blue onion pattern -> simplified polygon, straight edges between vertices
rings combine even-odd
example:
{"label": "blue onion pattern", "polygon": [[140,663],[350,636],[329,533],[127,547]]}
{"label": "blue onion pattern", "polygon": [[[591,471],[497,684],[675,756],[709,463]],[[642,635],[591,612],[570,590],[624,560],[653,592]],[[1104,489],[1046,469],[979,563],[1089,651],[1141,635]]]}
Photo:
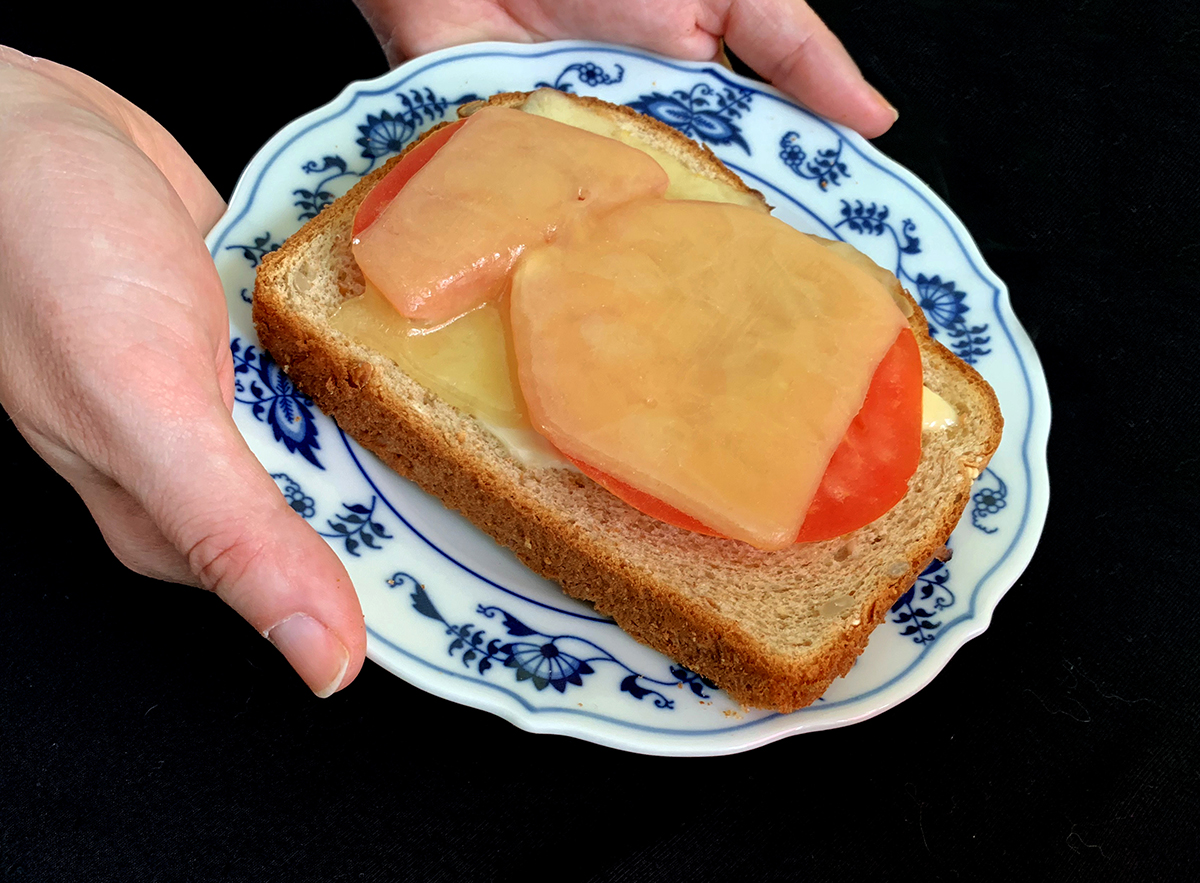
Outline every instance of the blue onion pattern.
{"label": "blue onion pattern", "polygon": [[855,233],[882,236],[885,232],[890,234],[896,244],[899,254],[895,274],[900,277],[902,270],[901,262],[904,255],[914,255],[921,252],[920,239],[912,235],[915,230],[915,223],[910,219],[904,219],[898,232],[889,220],[890,212],[887,206],[882,206],[872,203],[868,206],[858,199],[852,204],[846,200],[841,200],[842,206],[841,210],[842,220],[834,224],[835,228],[845,226]]}
{"label": "blue onion pattern", "polygon": [[553,83],[542,81],[535,84],[535,88],[549,87],[565,92],[573,92],[572,78],[589,87],[594,88],[598,86],[620,83],[624,75],[624,68],[619,64],[613,64],[615,74],[611,75],[602,67],[589,61],[568,65],[558,76]]}
{"label": "blue onion pattern", "polygon": [[839,137],[836,147],[817,150],[811,159],[800,144],[800,134],[791,130],[780,139],[780,160],[796,175],[807,180],[814,180],[823,191],[831,185],[840,186],[842,178],[848,175],[847,165],[841,159],[843,141]]}
{"label": "blue onion pattern", "polygon": [[549,688],[561,693],[584,684],[584,678],[595,675],[597,664],[605,664],[625,671],[619,690],[638,700],[650,698],[657,709],[672,710],[676,705],[658,687],[687,687],[696,697],[707,698],[704,688],[715,688],[712,683],[677,665],[670,666],[670,679],[654,679],[633,670],[594,642],[574,635],[554,635],[536,630],[502,608],[479,604],[474,613],[488,620],[499,620],[506,636],[489,638],[486,628],[478,628],[474,623],[454,624],[445,619],[433,603],[425,587],[409,574],[398,572],[386,581],[390,588],[400,588],[408,592],[415,611],[442,624],[448,637],[447,654],[482,676],[495,667],[512,670],[515,683],[528,683],[538,692]]}
{"label": "blue onion pattern", "polygon": [[945,563],[934,558],[909,589],[895,603],[889,611],[897,616],[892,623],[905,626],[900,635],[913,638],[914,643],[923,645],[933,642],[936,637],[935,631],[944,624],[934,619],[955,603],[955,596],[946,584],[950,575]]}
{"label": "blue onion pattern", "polygon": [[593,673],[594,669],[585,661],[562,651],[553,640],[545,643],[516,643],[508,645],[501,653],[509,653],[505,663],[516,669],[516,681],[531,680],[536,689],[543,690],[549,685],[561,693],[570,685],[582,686],[582,677]]}
{"label": "blue onion pattern", "polygon": [[[267,231],[261,237],[256,237],[251,244],[237,244],[226,246],[226,250],[241,250],[243,257],[249,261],[251,267],[257,267],[265,255],[279,248],[281,244],[272,240],[271,232]],[[252,297],[249,288],[243,287],[240,292],[241,299],[248,304],[252,302]]]}
{"label": "blue onion pattern", "polygon": [[315,513],[315,503],[312,497],[306,495],[300,485],[286,473],[275,473],[270,476],[275,480],[290,508],[306,519],[312,518]]}
{"label": "blue onion pattern", "polygon": [[675,90],[669,95],[657,91],[639,96],[635,101],[628,102],[628,106],[674,127],[688,136],[716,145],[736,144],[750,155],[751,151],[738,125],[732,122],[750,110],[751,90],[726,87],[716,90],[704,83],[698,83],[689,90]]}
{"label": "blue onion pattern", "polygon": [[709,699],[711,695],[704,690],[715,690],[720,689],[714,682],[680,665],[675,664],[669,667],[670,672],[680,684],[687,687],[696,696],[702,699]]}
{"label": "blue onion pattern", "polygon": [[929,322],[931,334],[937,335],[940,331],[945,333],[950,347],[964,361],[973,364],[981,357],[992,352],[985,346],[991,341],[987,333],[987,325],[968,325],[966,318],[968,308],[965,302],[966,293],[957,289],[953,281],[944,281],[938,276],[927,277],[919,273],[916,278],[917,299]]}
{"label": "blue onion pattern", "polygon": [[355,557],[360,557],[360,548],[380,549],[379,541],[393,538],[378,520],[375,514],[377,498],[372,495],[369,504],[353,503],[342,503],[341,507],[346,511],[327,521],[331,532],[319,532],[323,537],[341,540],[347,553]]}
{"label": "blue onion pattern", "polygon": [[374,160],[361,172],[355,173],[349,172],[347,162],[338,155],[326,155],[319,164],[311,160],[301,167],[306,174],[320,174],[333,171],[331,175],[325,175],[313,189],[299,188],[293,191],[293,195],[298,197],[294,204],[304,210],[298,215],[298,220],[304,221],[313,218],[325,207],[333,202],[335,196],[327,187],[336,179],[349,174],[366,174],[374,164]]}
{"label": "blue onion pattern", "polygon": [[906,257],[921,254],[920,239],[914,235],[917,227],[911,219],[903,219],[898,230],[890,219],[890,212],[887,206],[857,200],[853,203],[842,199],[841,218],[834,228],[845,227],[856,234],[880,236],[889,235],[898,249],[896,261],[892,271],[907,289],[916,289],[916,298],[928,321],[931,335],[944,337],[947,345],[965,362],[973,364],[992,351],[986,347],[990,341],[987,324],[973,325],[967,323],[966,292],[959,290],[953,281],[941,279],[940,275],[912,274],[904,264]]}
{"label": "blue onion pattern", "polygon": [[938,276],[927,277],[923,274],[917,274],[917,300],[931,326],[938,326],[948,328],[962,324],[968,308],[964,302],[966,293],[957,289],[953,281],[944,281]]}
{"label": "blue onion pattern", "polygon": [[261,236],[255,237],[252,244],[237,244],[226,246],[226,250],[241,250],[243,255],[249,262],[251,267],[257,267],[265,255],[280,248],[280,243],[273,241],[271,233],[267,231]]}
{"label": "blue onion pattern", "polygon": [[[341,540],[347,553],[360,558],[359,548],[381,549],[380,541],[393,538],[379,521],[375,513],[377,498],[373,495],[368,504],[354,503],[341,503],[343,512],[326,521],[331,532],[319,532],[322,537]],[[314,517],[316,508],[314,499],[305,493],[299,482],[285,472],[271,474],[290,508],[307,520]]]}
{"label": "blue onion pattern", "polygon": [[314,452],[320,448],[311,400],[298,391],[268,353],[252,345],[243,347],[240,337],[231,341],[235,378],[235,399],[237,403],[250,406],[253,416],[271,427],[276,441],[282,443],[290,453],[298,453],[319,469],[324,469]]}
{"label": "blue onion pattern", "polygon": [[982,520],[998,513],[1007,506],[1007,485],[991,468],[987,468],[976,483],[972,497],[971,521],[974,526],[985,533],[992,534],[998,531],[998,527],[981,524]]}
{"label": "blue onion pattern", "polygon": [[399,152],[418,134],[433,123],[445,119],[450,108],[477,99],[475,94],[465,94],[451,100],[438,95],[428,88],[396,92],[399,106],[395,110],[383,109],[377,114],[368,114],[364,122],[356,127],[361,136],[354,141],[362,149],[360,155],[367,162],[353,167],[340,155],[327,155],[318,160],[307,161],[300,168],[305,174],[323,176],[313,185],[295,189],[292,194],[297,198],[294,204],[303,210],[297,218],[302,221],[312,218],[336,198],[331,186],[334,181],[347,176],[358,178],[370,172],[380,160]]}

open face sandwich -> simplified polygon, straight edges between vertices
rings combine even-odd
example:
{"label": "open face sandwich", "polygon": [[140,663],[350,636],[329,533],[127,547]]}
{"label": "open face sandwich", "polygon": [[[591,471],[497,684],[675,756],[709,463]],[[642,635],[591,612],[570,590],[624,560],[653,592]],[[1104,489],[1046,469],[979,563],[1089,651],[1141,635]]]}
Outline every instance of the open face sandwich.
{"label": "open face sandwich", "polygon": [[[954,421],[922,433],[919,461],[902,499],[880,517],[841,536],[768,550],[737,540],[693,532],[643,514],[566,462],[522,459],[487,423],[436,393],[378,349],[340,328],[337,317],[344,305],[362,296],[368,285],[353,252],[355,216],[365,197],[416,144],[329,206],[261,263],[253,298],[253,316],[261,342],[299,389],[365,448],[512,550],[527,566],[612,618],[630,635],[712,681],[744,705],[788,712],[809,704],[849,670],[890,608],[935,556],[945,555],[945,543],[970,500],[971,486],[999,444],[1002,422],[995,394],[974,370],[930,337],[921,311],[893,277],[885,274],[918,343],[924,386],[952,409]],[[654,119],[593,99],[539,92],[503,94],[460,110],[465,117],[485,106],[524,109],[648,150],[676,180],[691,177],[697,198],[733,201],[768,212],[765,202],[702,146]]]}

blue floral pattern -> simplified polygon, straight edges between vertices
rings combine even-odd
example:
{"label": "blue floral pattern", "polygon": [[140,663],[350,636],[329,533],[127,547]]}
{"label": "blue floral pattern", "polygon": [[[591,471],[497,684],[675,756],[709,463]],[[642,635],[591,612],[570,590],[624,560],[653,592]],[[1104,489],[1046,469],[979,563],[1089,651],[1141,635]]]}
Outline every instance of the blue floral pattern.
{"label": "blue floral pattern", "polygon": [[[920,253],[920,239],[912,235],[915,230],[915,225],[911,219],[904,219],[898,232],[889,220],[890,212],[887,206],[880,206],[872,202],[868,207],[859,199],[852,204],[846,200],[842,200],[841,214],[843,219],[834,224],[835,228],[845,226],[855,233],[882,236],[885,232],[890,234],[895,242],[900,255],[914,255]],[[895,272],[898,277],[903,273],[902,256],[897,261]]]}
{"label": "blue floral pattern", "polygon": [[928,644],[936,639],[936,631],[943,623],[933,619],[955,603],[955,596],[947,584],[950,574],[944,562],[934,558],[912,585],[893,605],[890,612],[897,615],[891,622],[904,626],[901,635],[912,639],[917,644]]}
{"label": "blue floral pattern", "polygon": [[357,126],[360,136],[355,142],[362,148],[361,156],[373,162],[402,150],[425,125],[444,119],[449,108],[477,99],[474,94],[465,94],[452,100],[436,95],[430,88],[395,93],[400,102],[400,110],[394,114],[385,108],[377,116],[368,114],[365,123]]}
{"label": "blue floral pattern", "polygon": [[726,86],[720,89],[714,89],[706,83],[698,83],[689,90],[676,90],[668,94],[657,91],[639,96],[636,100],[626,103],[633,109],[673,126],[684,134],[717,145],[736,144],[748,154],[752,151],[739,128],[733,121],[749,110],[752,94],[749,90]]}
{"label": "blue floral pattern", "polygon": [[817,150],[811,159],[800,144],[800,133],[790,130],[780,139],[780,160],[796,175],[807,180],[814,180],[823,191],[831,185],[840,186],[842,178],[848,175],[847,165],[841,158],[843,142],[839,137],[836,147]]}
{"label": "blue floral pattern", "polygon": [[696,696],[702,699],[708,699],[712,697],[704,690],[718,690],[719,688],[716,683],[681,665],[674,664],[669,667],[670,672],[680,684],[687,687]]}
{"label": "blue floral pattern", "polygon": [[943,282],[939,276],[927,277],[923,274],[917,274],[917,299],[931,327],[951,328],[965,323],[964,316],[968,309],[964,301],[966,293],[957,289],[952,281]]}
{"label": "blue floral pattern", "polygon": [[590,61],[570,65],[564,68],[553,83],[542,81],[536,83],[535,88],[549,87],[565,92],[573,92],[572,77],[576,78],[583,84],[593,88],[602,85],[610,85],[622,82],[624,74],[624,67],[618,63],[614,65],[615,74],[610,75],[604,68]]}
{"label": "blue floral pattern", "polygon": [[[1006,541],[1039,530],[1045,503],[1029,495],[1044,483],[1044,383],[1036,359],[1015,349],[1003,286],[981,263],[960,223],[910,175],[879,160],[870,146],[796,110],[773,93],[715,67],[669,61],[614,47],[568,44],[559,46],[466,48],[427,62],[416,61],[371,84],[358,84],[305,123],[275,137],[256,158],[261,173],[238,189],[228,214],[209,236],[210,249],[229,295],[238,389],[234,415],[252,449],[278,478],[283,500],[328,534],[327,519],[352,531],[359,525],[335,518],[357,513],[337,501],[368,507],[375,493],[380,523],[397,538],[377,544],[412,559],[409,568],[446,592],[427,592],[450,622],[417,613],[409,596],[387,591],[388,555],[347,554],[342,536],[328,539],[373,607],[367,623],[382,665],[422,687],[443,694],[447,675],[461,675],[455,695],[471,705],[484,705],[536,732],[562,732],[610,745],[658,754],[725,753],[805,729],[823,729],[889,706],[926,683],[948,654],[935,652],[940,643],[953,649],[994,606],[997,592],[982,592],[981,573],[1007,585],[1021,566],[1020,545]],[[927,572],[898,604],[872,653],[872,666],[859,666],[820,702],[794,716],[741,715],[697,675],[665,662],[648,663],[623,633],[587,621],[593,618],[538,587],[481,579],[450,533],[425,534],[407,522],[410,502],[373,463],[359,459],[349,439],[344,457],[336,428],[318,416],[320,447],[304,445],[304,399],[287,403],[293,391],[258,360],[247,298],[265,250],[298,227],[298,213],[315,211],[384,159],[373,156],[410,143],[397,93],[451,97],[469,89],[482,95],[544,83],[621,102],[668,98],[658,109],[731,161],[753,186],[779,190],[795,215],[864,249],[886,266],[896,266],[913,297],[924,297],[935,333],[950,346],[955,331],[966,331],[983,351],[989,377],[1026,379],[1004,387],[1005,400],[1030,406],[1015,410],[1017,446],[1008,445],[972,492],[971,519],[959,527],[961,563],[942,568],[959,604],[937,586],[942,573]],[[664,683],[634,679],[631,685],[672,697],[677,710],[668,712],[618,686],[643,671]],[[719,120],[734,126],[749,150],[729,140],[723,148],[697,130],[695,115],[705,113],[713,134],[722,135]],[[746,109],[723,115],[715,96],[727,88],[747,90]],[[323,465],[319,486],[347,488],[337,500],[312,492],[318,469],[299,454],[303,447]],[[589,637],[635,672],[606,661],[600,651],[570,641],[575,634]],[[539,634],[508,635],[503,625],[510,612]],[[701,82],[713,89],[708,107],[690,101]],[[483,675],[478,667],[493,639],[496,652]],[[696,708],[700,693],[713,695],[714,709]],[[291,422],[292,453],[278,428]],[[521,644],[513,653],[511,666],[502,647]],[[497,590],[524,601],[498,601]],[[498,604],[490,618],[476,611]],[[450,635],[450,625],[473,627]]]}
{"label": "blue floral pattern", "polygon": [[516,683],[527,682],[539,691],[551,688],[562,694],[571,686],[582,686],[585,678],[596,673],[596,664],[606,663],[623,670],[625,674],[618,688],[638,701],[650,697],[655,707],[666,710],[674,709],[675,703],[660,690],[648,685],[686,687],[697,697],[708,698],[705,687],[715,688],[711,682],[678,665],[670,665],[671,680],[660,680],[638,673],[592,641],[573,635],[554,635],[536,630],[500,607],[478,604],[475,613],[489,620],[499,619],[507,637],[488,639],[486,628],[477,628],[474,623],[454,624],[445,619],[433,603],[425,587],[409,574],[398,572],[386,581],[389,587],[408,590],[415,610],[422,615],[443,624],[450,640],[446,653],[482,676],[497,665],[513,671]]}
{"label": "blue floral pattern", "polygon": [[923,273],[912,274],[904,265],[905,257],[921,254],[920,239],[914,235],[917,225],[910,219],[903,219],[898,231],[889,218],[890,212],[886,205],[868,204],[857,199],[853,204],[842,199],[841,220],[834,225],[835,229],[844,226],[854,233],[877,236],[890,235],[897,248],[897,256],[893,271],[906,287],[916,289],[916,298],[928,321],[931,335],[944,334],[950,347],[959,358],[971,365],[992,351],[986,347],[990,341],[987,324],[973,325],[967,323],[966,292],[959,290],[953,281],[943,279],[938,275],[928,276]]}
{"label": "blue floral pattern", "polygon": [[974,364],[979,357],[989,354],[991,350],[984,347],[991,341],[987,333],[987,325],[968,325],[966,318],[968,308],[965,303],[966,293],[957,289],[953,281],[944,281],[938,276],[927,277],[923,274],[918,274],[915,280],[917,291],[917,299],[929,323],[932,335],[942,330],[949,339],[949,346],[959,357],[970,364]]}
{"label": "blue floral pattern", "polygon": [[991,468],[987,468],[976,483],[972,497],[973,505],[971,513],[972,524],[985,533],[992,534],[998,531],[998,527],[981,524],[981,520],[996,514],[1007,506],[1007,485]]}
{"label": "blue floral pattern", "polygon": [[[225,250],[240,250],[244,258],[248,260],[252,268],[257,267],[265,255],[279,248],[281,243],[273,241],[272,234],[268,231],[259,237],[255,237],[251,244],[237,244],[226,246]],[[240,289],[240,297],[246,303],[252,303],[252,298],[248,286]]]}
{"label": "blue floral pattern", "polygon": [[[346,552],[355,557],[360,557],[359,549],[364,547],[375,550],[382,549],[378,541],[392,539],[376,515],[377,498],[373,495],[368,504],[354,503],[342,503],[341,508],[345,511],[326,521],[331,532],[319,532],[321,536],[342,541]],[[307,520],[315,517],[316,507],[314,499],[305,493],[299,482],[285,472],[271,474],[289,506]]]}
{"label": "blue floral pattern", "polygon": [[426,88],[396,92],[400,107],[394,112],[385,108],[377,114],[368,114],[364,122],[356,127],[361,136],[354,142],[362,148],[360,156],[367,161],[352,167],[341,155],[331,154],[304,163],[300,169],[307,175],[323,175],[313,186],[294,189],[293,194],[297,198],[294,204],[302,209],[297,219],[303,221],[312,218],[336,198],[330,187],[333,182],[342,177],[360,178],[374,169],[379,160],[399,152],[424,128],[445,118],[449,108],[477,99],[476,94],[465,94],[451,100],[438,95]]}
{"label": "blue floral pattern", "polygon": [[304,518],[309,520],[315,513],[315,503],[312,497],[305,494],[299,483],[286,473],[274,473],[270,476],[275,480],[290,507]]}
{"label": "blue floral pattern", "polygon": [[306,162],[301,169],[307,174],[320,174],[331,172],[319,181],[313,189],[297,188],[292,194],[298,198],[294,204],[304,210],[298,215],[298,220],[303,221],[313,218],[325,207],[333,202],[335,197],[332,191],[326,189],[333,181],[345,175],[353,174],[359,176],[367,173],[374,164],[374,159],[361,171],[353,172],[349,171],[347,162],[338,155],[326,155],[319,164],[314,161]]}
{"label": "blue floral pattern", "polygon": [[332,532],[321,532],[320,536],[341,540],[347,553],[355,557],[360,557],[360,548],[364,547],[374,550],[382,548],[377,541],[393,538],[379,521],[375,513],[377,498],[372,495],[369,504],[353,503],[355,504],[341,503],[344,512],[327,521]]}
{"label": "blue floral pattern", "polygon": [[226,250],[241,250],[242,254],[250,263],[250,267],[257,267],[265,255],[279,248],[281,243],[273,241],[270,231],[265,231],[262,236],[255,237],[252,244],[235,244],[226,246]]}
{"label": "blue floral pattern", "polygon": [[269,354],[253,345],[243,346],[239,337],[231,341],[235,378],[235,399],[237,403],[250,406],[253,416],[271,427],[276,441],[282,443],[290,453],[298,453],[319,469],[324,469],[314,452],[320,448],[312,401],[297,390]]}

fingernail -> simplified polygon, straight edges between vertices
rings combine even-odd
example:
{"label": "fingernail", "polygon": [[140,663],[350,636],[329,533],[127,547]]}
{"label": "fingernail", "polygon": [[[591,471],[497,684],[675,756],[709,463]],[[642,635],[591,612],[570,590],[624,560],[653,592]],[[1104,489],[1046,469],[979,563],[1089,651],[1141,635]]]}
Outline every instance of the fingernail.
{"label": "fingernail", "polygon": [[282,620],[264,632],[264,636],[280,651],[309,687],[320,698],[329,698],[340,686],[348,666],[349,653],[336,635],[320,622],[304,613],[296,613]]}
{"label": "fingernail", "polygon": [[873,96],[877,103],[890,113],[892,122],[894,122],[898,119],[899,113],[897,109],[875,88],[871,87],[873,92]]}

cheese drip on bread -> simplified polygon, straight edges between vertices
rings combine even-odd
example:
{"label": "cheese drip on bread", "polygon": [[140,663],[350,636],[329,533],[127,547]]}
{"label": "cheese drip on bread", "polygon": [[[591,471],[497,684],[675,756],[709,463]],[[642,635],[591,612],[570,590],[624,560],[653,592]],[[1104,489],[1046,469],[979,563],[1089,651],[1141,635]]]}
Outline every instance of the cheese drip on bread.
{"label": "cheese drip on bread", "polygon": [[[494,285],[482,304],[473,304],[445,325],[431,327],[421,322],[421,314],[404,321],[392,310],[393,321],[388,323],[377,292],[370,292],[361,299],[347,303],[335,323],[352,336],[361,340],[389,355],[417,379],[457,407],[498,428],[509,443],[528,432],[534,444],[518,445],[520,457],[531,451],[538,464],[545,464],[548,444],[530,428],[525,401],[519,388],[511,382],[515,370],[511,337],[504,318],[507,311],[496,308],[503,295]],[[602,125],[587,126],[588,130],[639,148],[664,166],[669,182],[665,195],[667,199],[696,199],[744,206],[741,210],[769,218],[759,197],[727,182],[701,175],[685,167],[683,163],[651,145],[639,144],[636,135],[605,118]],[[826,266],[842,264],[844,271],[856,276],[855,290],[874,289],[876,304],[887,301],[887,281],[895,279],[847,245],[806,238],[788,227],[788,232],[800,242],[821,242],[847,260],[835,261],[809,257],[809,264]],[[844,415],[832,418],[813,460],[816,464],[802,483],[808,486],[822,474],[830,446],[840,438],[840,431],[829,428],[846,419]],[[777,523],[774,535],[765,529],[742,535],[725,523],[723,531],[765,548],[781,546],[788,529]],[[539,101],[537,92],[526,103],[551,116],[560,105],[577,117],[585,111],[555,93]],[[692,257],[684,256],[682,265],[692,264],[697,256],[718,264],[728,262],[731,251],[720,252],[720,242],[708,242],[698,245]],[[829,402],[817,403],[792,403],[793,411],[828,412]],[[797,288],[797,276],[776,278],[776,289],[784,292]],[[705,509],[708,523],[719,522],[723,504],[719,501]],[[880,315],[890,315],[890,332],[904,324],[896,310],[884,308]],[[879,341],[889,339],[886,331],[875,329],[877,339],[864,349],[874,352],[880,348]],[[801,518],[808,489],[794,495],[793,509],[798,507]],[[726,401],[752,399],[753,384]],[[845,286],[840,294],[814,310],[828,312],[829,305],[845,299]],[[878,362],[878,353],[858,360],[868,368]],[[694,285],[702,285],[706,275],[702,262]],[[657,488],[661,496],[671,498],[671,490],[664,485]],[[745,436],[763,435],[751,426]],[[761,413],[769,413],[772,405],[759,405]],[[751,500],[751,508],[761,507],[762,500]],[[847,406],[851,417],[858,407],[852,403]],[[686,436],[687,425],[680,423],[680,431]],[[856,391],[848,398],[862,400]],[[560,246],[541,250],[550,254]],[[678,241],[669,250],[679,251]],[[369,324],[375,331],[363,332]],[[685,228],[688,222],[675,221]],[[712,470],[711,464],[699,468]],[[795,520],[795,512],[786,517]],[[576,120],[565,120],[575,126]]]}

